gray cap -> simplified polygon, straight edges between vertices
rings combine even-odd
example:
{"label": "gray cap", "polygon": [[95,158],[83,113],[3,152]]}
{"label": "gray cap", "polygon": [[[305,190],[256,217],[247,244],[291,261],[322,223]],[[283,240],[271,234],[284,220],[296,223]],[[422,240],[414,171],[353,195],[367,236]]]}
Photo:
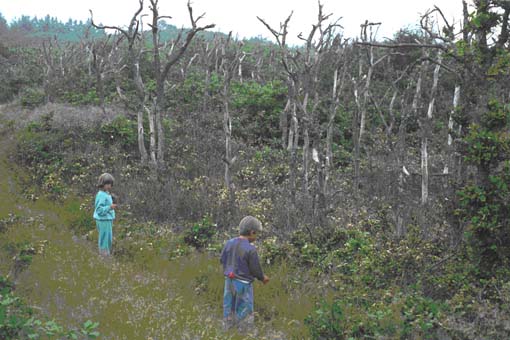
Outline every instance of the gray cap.
{"label": "gray cap", "polygon": [[262,231],[262,225],[260,221],[256,218],[251,216],[245,216],[241,221],[239,225],[240,236],[241,235],[245,236],[249,235],[252,231],[257,233]]}

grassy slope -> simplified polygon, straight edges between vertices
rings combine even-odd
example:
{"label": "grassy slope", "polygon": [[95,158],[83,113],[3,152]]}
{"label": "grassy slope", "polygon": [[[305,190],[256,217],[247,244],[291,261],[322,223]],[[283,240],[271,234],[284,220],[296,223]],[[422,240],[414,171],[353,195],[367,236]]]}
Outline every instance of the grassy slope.
{"label": "grassy slope", "polygon": [[[74,236],[66,226],[72,218],[72,207],[79,203],[75,197],[65,202],[54,202],[41,198],[34,202],[23,198],[16,180],[21,174],[9,164],[8,157],[14,146],[14,137],[2,132],[0,144],[0,220],[11,214],[19,216],[21,221],[7,230],[0,239],[0,274],[14,276],[18,294],[26,298],[29,303],[42,313],[69,327],[75,327],[89,319],[100,322],[99,330],[105,339],[226,339],[246,338],[235,334],[225,334],[221,332],[221,300],[223,285],[217,258],[204,253],[193,253],[189,256],[171,261],[160,255],[156,249],[142,248],[132,262],[120,262],[115,259],[102,260],[96,253],[94,242]],[[264,317],[259,318],[260,339],[308,338],[302,321],[312,307],[312,297],[303,294],[307,289],[299,288],[299,279],[293,285],[286,281],[296,274],[289,274],[286,266],[268,270],[274,280],[267,286],[256,285],[256,309],[263,312]],[[38,252],[28,269],[14,275],[11,255],[7,250],[9,244],[19,244],[28,241]],[[122,228],[119,222],[114,228]],[[6,132],[7,126],[0,126]]]}

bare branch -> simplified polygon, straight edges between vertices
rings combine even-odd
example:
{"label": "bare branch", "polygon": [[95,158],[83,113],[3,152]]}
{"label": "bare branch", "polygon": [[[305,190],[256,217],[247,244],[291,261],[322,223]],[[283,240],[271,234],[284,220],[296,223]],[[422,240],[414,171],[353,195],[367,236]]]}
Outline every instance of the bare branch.
{"label": "bare branch", "polygon": [[130,48],[132,47],[135,39],[138,33],[139,25],[140,27],[140,22],[137,18],[143,9],[143,0],[139,0],[139,7],[133,16],[128,27],[128,30],[123,29],[118,26],[114,26],[98,25],[94,23],[92,10],[89,10],[91,17],[91,25],[97,29],[105,30],[107,29],[111,29],[115,30],[119,32],[127,38],[129,43]]}
{"label": "bare branch", "polygon": [[[193,9],[189,0],[187,5],[192,26],[191,30],[187,32],[185,42],[181,46],[178,51],[174,54],[170,58],[165,65],[162,75],[163,79],[166,78],[171,68],[181,57],[187,49],[189,45],[194,37],[198,32],[213,28],[215,27],[215,24],[211,24],[204,26],[197,26],[197,22],[204,17],[205,13],[201,15],[195,20],[193,16]],[[180,40],[184,29],[181,29],[175,45],[176,46],[178,41]]]}
{"label": "bare branch", "polygon": [[375,47],[390,48],[402,48],[406,47],[421,48],[433,48],[440,49],[446,51],[447,49],[446,45],[440,44],[436,44],[414,43],[406,43],[390,44],[371,42],[354,42],[354,45],[371,46]]}

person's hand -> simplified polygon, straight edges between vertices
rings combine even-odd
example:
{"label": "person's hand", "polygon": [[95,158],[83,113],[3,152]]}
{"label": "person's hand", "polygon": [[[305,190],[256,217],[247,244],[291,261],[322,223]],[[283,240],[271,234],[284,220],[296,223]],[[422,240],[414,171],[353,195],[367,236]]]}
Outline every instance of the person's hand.
{"label": "person's hand", "polygon": [[111,204],[110,208],[114,210],[115,209],[117,208],[117,204]]}
{"label": "person's hand", "polygon": [[264,275],[264,277],[263,281],[262,281],[264,285],[268,283],[269,281],[269,277],[266,275]]}

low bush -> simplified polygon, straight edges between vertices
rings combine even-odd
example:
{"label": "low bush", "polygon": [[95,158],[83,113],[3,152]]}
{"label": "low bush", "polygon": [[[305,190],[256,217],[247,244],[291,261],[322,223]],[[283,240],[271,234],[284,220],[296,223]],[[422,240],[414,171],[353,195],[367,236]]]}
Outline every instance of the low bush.
{"label": "low bush", "polygon": [[212,238],[217,234],[217,224],[213,223],[210,217],[206,216],[199,222],[194,224],[190,227],[185,230],[184,235],[184,242],[189,245],[193,246],[198,249],[202,249],[212,242]]}
{"label": "low bush", "polygon": [[43,104],[45,101],[45,95],[44,91],[38,88],[30,88],[30,87],[22,90],[20,94],[20,102],[23,107],[32,108],[36,107]]}

